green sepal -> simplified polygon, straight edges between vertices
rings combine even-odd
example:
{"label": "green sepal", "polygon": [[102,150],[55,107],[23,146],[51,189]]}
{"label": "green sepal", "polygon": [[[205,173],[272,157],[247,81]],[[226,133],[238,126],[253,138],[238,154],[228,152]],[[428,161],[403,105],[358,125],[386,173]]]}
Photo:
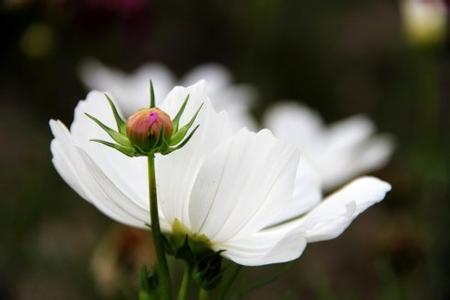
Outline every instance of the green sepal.
{"label": "green sepal", "polygon": [[186,227],[178,220],[176,219],[172,225],[172,233],[164,236],[165,249],[167,253],[185,261],[190,265],[193,266],[193,278],[202,289],[213,289],[220,281],[223,274],[221,251],[215,252],[211,247],[211,243],[205,235],[199,234],[190,234]]}
{"label": "green sepal", "polygon": [[170,154],[170,153],[175,151],[181,148],[189,142],[189,141],[193,136],[195,132],[196,132],[200,125],[197,125],[188,136],[187,138],[183,140],[180,144],[174,147],[168,147],[167,151],[165,152],[160,153],[164,155]]}
{"label": "green sepal", "polygon": [[100,121],[98,119],[87,113],[84,114],[89,117],[92,120],[106,132],[114,141],[123,146],[127,147],[131,147],[131,145],[127,136],[116,131],[107,126]]}
{"label": "green sepal", "polygon": [[140,281],[139,300],[154,300],[159,299],[158,294],[158,281],[157,274],[150,271],[149,271],[145,265],[144,264],[141,268],[140,275]]}
{"label": "green sepal", "polygon": [[161,127],[159,135],[157,140],[151,145],[149,153],[153,154],[156,153],[162,153],[166,151],[169,146],[168,146],[164,133],[164,127]]}
{"label": "green sepal", "polygon": [[176,258],[180,258],[186,261],[190,264],[195,263],[195,256],[192,250],[191,251],[188,235],[185,235],[183,241],[183,242],[180,247],[177,248],[175,252],[175,256]]}
{"label": "green sepal", "polygon": [[182,140],[185,136],[187,132],[185,131],[181,132],[181,130],[177,132],[176,132],[172,135],[170,140],[169,143],[171,145],[175,145],[182,141]]}
{"label": "green sepal", "polygon": [[156,107],[155,101],[155,97],[154,88],[152,80],[150,80],[150,108],[152,108]]}
{"label": "green sepal", "polygon": [[179,127],[179,122],[182,115],[186,107],[188,100],[190,96],[190,94],[188,94],[183,103],[172,122],[174,130],[174,132],[177,132]]}
{"label": "green sepal", "polygon": [[164,153],[168,151],[169,147],[169,145],[165,137],[163,135],[163,138],[161,140],[161,144],[159,145],[158,152],[160,153]]}
{"label": "green sepal", "polygon": [[193,276],[194,281],[203,289],[208,290],[214,289],[220,282],[223,276],[222,261],[222,257],[220,256],[220,252],[212,252],[207,255],[203,256],[201,260],[200,260],[194,265]]}
{"label": "green sepal", "polygon": [[111,98],[106,94],[105,95],[105,96],[107,99],[111,108],[116,122],[117,128],[120,134],[126,135],[126,124],[124,120],[122,119],[115,106]]}
{"label": "green sepal", "polygon": [[166,142],[165,141],[164,128],[162,125],[160,131],[157,141],[158,142],[156,142],[154,147],[158,149],[162,147]]}
{"label": "green sepal", "polygon": [[112,148],[130,157],[132,157],[136,156],[136,152],[134,148],[130,146],[129,147],[101,140],[97,139],[91,139],[90,141],[96,142],[107,146]]}
{"label": "green sepal", "polygon": [[169,145],[173,146],[178,144],[186,135],[189,130],[192,126],[200,111],[203,106],[203,102],[199,107],[194,115],[189,122],[173,134],[170,140]]}

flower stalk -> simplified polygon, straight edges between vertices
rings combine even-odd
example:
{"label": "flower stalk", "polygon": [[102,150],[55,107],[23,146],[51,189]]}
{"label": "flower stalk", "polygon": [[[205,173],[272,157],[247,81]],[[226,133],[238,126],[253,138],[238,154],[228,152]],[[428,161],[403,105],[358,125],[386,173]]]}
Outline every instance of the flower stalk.
{"label": "flower stalk", "polygon": [[190,284],[192,277],[193,268],[192,264],[188,263],[187,262],[184,272],[177,300],[186,300],[188,295],[188,292]]}
{"label": "flower stalk", "polygon": [[159,290],[161,299],[167,300],[171,299],[171,284],[167,261],[164,250],[163,239],[160,227],[159,221],[158,204],[157,200],[156,179],[154,157],[154,155],[148,155],[148,173],[149,193],[150,215],[151,225],[155,249],[157,260],[157,266],[156,266],[159,277]]}

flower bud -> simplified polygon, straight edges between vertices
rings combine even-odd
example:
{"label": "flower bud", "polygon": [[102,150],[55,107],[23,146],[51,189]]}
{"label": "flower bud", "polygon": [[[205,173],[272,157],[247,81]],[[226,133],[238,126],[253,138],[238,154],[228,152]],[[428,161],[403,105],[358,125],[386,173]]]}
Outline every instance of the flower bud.
{"label": "flower bud", "polygon": [[136,146],[141,150],[146,152],[150,150],[160,138],[161,129],[166,140],[170,139],[173,131],[173,126],[169,115],[158,108],[144,108],[139,110],[128,118],[126,125],[126,129],[127,135],[131,143]]}

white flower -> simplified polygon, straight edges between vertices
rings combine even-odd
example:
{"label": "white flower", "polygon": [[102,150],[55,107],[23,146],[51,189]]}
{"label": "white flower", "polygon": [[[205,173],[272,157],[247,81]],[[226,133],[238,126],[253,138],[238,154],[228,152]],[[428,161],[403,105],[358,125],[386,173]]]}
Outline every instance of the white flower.
{"label": "white flower", "polygon": [[[189,119],[200,103],[205,102],[197,121],[200,125],[199,129],[186,146],[170,155],[156,157],[156,173],[162,232],[170,233],[174,223],[181,222],[190,234],[205,234],[215,251],[224,250],[223,256],[242,265],[260,265],[289,261],[300,256],[307,243],[334,238],[340,234],[358,214],[371,205],[383,199],[390,185],[377,179],[368,177],[356,180],[321,202],[320,179],[295,147],[279,141],[267,129],[254,134],[246,129],[233,132],[226,112],[217,113],[212,107],[207,97],[204,81],[187,88],[175,87],[159,106],[172,116],[189,93],[190,101],[184,115],[184,119]],[[94,205],[106,215],[119,222],[138,227],[144,228],[149,219],[146,158],[129,158],[110,148],[88,141],[93,138],[108,139],[105,133],[83,114],[87,111],[111,127],[115,123],[108,104],[101,93],[94,91],[78,104],[70,131],[59,121],[50,120],[50,126],[55,137],[51,143],[54,165],[66,182],[82,197]],[[120,107],[125,103],[118,99],[115,103]],[[300,215],[305,215],[289,222],[283,222]]]}
{"label": "white flower", "polygon": [[[148,89],[150,79],[152,79],[157,93],[157,98],[161,97],[164,98],[170,90],[170,88],[176,85],[177,81],[173,73],[164,65],[157,63],[149,63],[144,65],[130,74],[108,67],[95,60],[87,60],[81,65],[80,72],[81,78],[87,87],[91,89],[109,92],[119,100],[123,102],[122,113],[128,117],[138,109],[148,105],[149,94]],[[210,63],[196,67],[185,75],[178,83],[184,86],[189,86],[201,80],[208,79],[208,83],[207,92],[213,100],[214,107],[219,111],[226,110],[233,115],[233,123],[236,129],[244,126],[255,130],[256,126],[248,111],[253,101],[256,92],[249,85],[243,84],[233,84],[231,74],[223,66],[216,63]]]}
{"label": "white flower", "polygon": [[438,43],[445,37],[447,29],[447,10],[444,2],[440,0],[403,0],[401,6],[401,11],[403,19],[404,29],[411,42],[420,45],[428,45]]}
{"label": "white flower", "polygon": [[320,174],[323,182],[324,188],[329,189],[340,185],[358,175],[382,167],[387,161],[393,150],[393,143],[388,136],[373,136],[374,130],[374,125],[368,118],[358,115],[338,122],[327,127],[318,114],[305,106],[292,102],[286,102],[272,107],[264,117],[263,125],[272,130],[277,137],[289,142],[296,144],[313,164]]}

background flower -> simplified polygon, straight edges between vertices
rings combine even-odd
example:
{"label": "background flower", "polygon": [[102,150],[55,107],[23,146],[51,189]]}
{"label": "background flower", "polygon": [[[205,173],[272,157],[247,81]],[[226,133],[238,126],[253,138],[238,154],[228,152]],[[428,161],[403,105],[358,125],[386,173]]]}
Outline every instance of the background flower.
{"label": "background flower", "polygon": [[327,126],[323,122],[319,114],[307,107],[293,102],[285,102],[272,107],[266,114],[263,123],[267,127],[273,131],[275,135],[291,143],[296,144],[313,163],[319,172],[326,189],[333,188],[358,175],[378,169],[385,165],[393,150],[393,143],[391,138],[385,135],[374,136],[375,129],[373,124],[367,117],[359,115],[348,118]]}
{"label": "background flower", "polygon": [[[149,63],[142,66],[130,74],[108,67],[95,60],[88,60],[83,63],[80,68],[81,77],[86,86],[92,89],[110,92],[123,102],[121,106],[122,112],[127,116],[148,104],[149,95],[148,91],[149,79],[153,79],[158,100],[164,99],[172,87],[176,85],[178,81],[173,73],[164,65],[157,63]],[[210,63],[196,67],[179,80],[179,84],[187,86],[195,83],[200,80],[208,79],[208,93],[213,101],[214,106],[218,111],[227,110],[233,117],[236,129],[244,126],[251,128],[255,128],[254,122],[248,111],[254,100],[255,92],[253,88],[245,84],[236,84],[232,82],[231,74],[222,66],[216,63]]]}

